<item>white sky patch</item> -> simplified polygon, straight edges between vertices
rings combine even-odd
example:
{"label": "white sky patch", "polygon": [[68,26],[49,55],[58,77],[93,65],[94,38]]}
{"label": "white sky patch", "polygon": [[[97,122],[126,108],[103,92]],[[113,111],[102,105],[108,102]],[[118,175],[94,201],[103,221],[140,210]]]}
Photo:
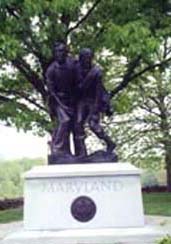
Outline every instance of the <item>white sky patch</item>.
{"label": "white sky patch", "polygon": [[33,158],[41,157],[46,159],[48,151],[47,142],[47,136],[43,137],[34,136],[31,132],[23,133],[25,132],[17,132],[17,130],[16,129],[0,125],[0,158],[9,159],[14,159],[26,157]]}
{"label": "white sky patch", "polygon": [[40,28],[38,24],[39,24],[39,17],[38,16],[34,16],[36,17],[32,18],[32,28],[34,32],[39,32]]}
{"label": "white sky patch", "polygon": [[16,69],[9,63],[10,64],[6,64],[2,65],[1,69],[0,70],[0,75],[5,75],[3,74],[8,75],[9,78],[13,78],[16,74]]}

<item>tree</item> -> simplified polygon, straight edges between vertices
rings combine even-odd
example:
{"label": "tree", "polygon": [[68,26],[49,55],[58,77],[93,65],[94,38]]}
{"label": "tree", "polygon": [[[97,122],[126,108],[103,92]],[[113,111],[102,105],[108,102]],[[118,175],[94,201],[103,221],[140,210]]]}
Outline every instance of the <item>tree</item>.
{"label": "tree", "polygon": [[[52,1],[42,0],[35,1],[27,0],[3,0],[0,4],[0,66],[0,119],[8,125],[27,130],[34,130],[42,135],[45,131],[51,133],[54,123],[56,123],[55,116],[48,107],[48,102],[49,94],[45,78],[45,73],[48,65],[52,60],[52,49],[53,45],[56,40],[64,40],[69,44],[72,54],[75,55],[81,47],[88,46],[96,51],[96,59],[103,67],[105,74],[105,84],[111,91],[111,96],[115,98],[116,108],[122,113],[130,111],[129,105],[138,98],[129,90],[141,83],[144,88],[144,82],[143,77],[157,68],[161,68],[166,65],[170,64],[171,58],[170,56],[162,60],[156,59],[156,55],[163,41],[171,35],[170,23],[171,19],[170,15],[171,5],[168,0],[122,0],[118,1],[112,0],[50,0]],[[117,74],[113,67],[113,61],[119,64],[122,63],[122,68],[118,69]],[[125,104],[129,101],[128,105]]]}
{"label": "tree", "polygon": [[[80,47],[85,46],[89,46],[97,51],[100,63],[104,48],[112,51],[118,55],[123,55],[127,57],[126,69],[120,84],[113,84],[114,89],[113,95],[127,86],[129,82],[147,70],[154,68],[154,64],[152,63],[136,74],[134,70],[140,66],[140,61],[147,58],[157,49],[160,38],[165,30],[170,33],[168,17],[162,1],[150,1],[144,0],[140,2],[131,0],[128,1],[124,0],[118,2],[111,0],[107,2],[103,0],[89,1],[74,0],[48,1],[46,0],[33,2],[29,0],[3,0],[0,7],[1,19],[0,34],[1,32],[0,52],[1,56],[0,61],[1,65],[0,86],[0,106],[1,112],[0,119],[4,121],[9,125],[14,125],[18,128],[22,128],[26,130],[38,129],[39,132],[47,131],[51,132],[52,123],[54,123],[54,115],[50,113],[47,104],[49,94],[48,93],[46,81],[44,76],[46,69],[52,58],[51,50],[55,41],[61,39],[65,40],[70,43],[71,51],[75,54]],[[104,67],[107,62],[108,57],[106,57],[106,61],[102,63]],[[162,19],[163,15],[166,18]]]}
{"label": "tree", "polygon": [[20,176],[22,175],[25,174],[23,173],[29,170],[34,166],[36,165],[40,165],[44,164],[44,159],[40,159],[40,158],[35,159],[23,158],[24,159],[9,161],[0,161],[0,166],[1,164],[0,171],[0,200],[4,198],[10,198],[21,197],[23,194],[23,188],[24,178]]}
{"label": "tree", "polygon": [[[156,63],[163,63],[161,67],[157,67],[152,71],[148,72],[139,78],[136,84],[131,84],[130,88],[125,96],[131,96],[127,104],[126,113],[124,113],[122,118],[119,118],[119,121],[115,120],[115,132],[120,140],[122,154],[125,150],[125,157],[130,159],[136,163],[140,163],[139,167],[142,162],[148,165],[148,168],[150,163],[154,170],[161,167],[161,163],[162,161],[167,173],[167,185],[168,191],[171,191],[171,125],[170,127],[171,119],[171,88],[170,84],[171,78],[171,69],[169,64],[165,64],[165,60],[169,59],[171,55],[171,38],[165,38],[156,55]],[[121,109],[123,109],[123,104]]]}

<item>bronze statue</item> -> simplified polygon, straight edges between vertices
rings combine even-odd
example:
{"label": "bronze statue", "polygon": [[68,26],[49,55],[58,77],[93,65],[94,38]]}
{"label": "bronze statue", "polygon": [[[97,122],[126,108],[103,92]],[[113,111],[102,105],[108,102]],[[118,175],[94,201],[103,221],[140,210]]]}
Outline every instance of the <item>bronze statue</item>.
{"label": "bronze statue", "polygon": [[[49,164],[64,163],[109,162],[110,161],[117,162],[117,156],[113,151],[115,147],[115,143],[110,138],[104,131],[100,124],[100,117],[101,113],[106,113],[107,115],[111,115],[110,104],[110,97],[103,85],[102,80],[102,70],[92,62],[94,56],[91,49],[85,48],[81,50],[79,57],[77,61],[69,56],[67,47],[65,43],[57,42],[54,49],[54,60],[47,69],[46,76],[49,93],[54,102],[53,107],[56,112],[56,116],[58,120],[58,126],[54,130],[51,146],[51,155],[49,155]],[[85,134],[84,129],[87,122],[90,128],[101,140],[105,141],[107,147],[107,151],[98,151],[88,156],[85,143]],[[71,155],[70,144],[70,134],[73,133],[75,151],[75,155]]]}
{"label": "bronze statue", "polygon": [[76,155],[86,156],[87,155],[85,143],[84,142],[85,138],[84,127],[87,121],[90,129],[96,134],[98,138],[104,140],[107,146],[107,152],[112,152],[115,147],[115,145],[108,135],[104,131],[100,123],[100,113],[107,113],[108,116],[110,112],[110,107],[109,100],[106,99],[108,95],[103,85],[102,80],[102,72],[100,68],[92,63],[93,57],[94,55],[91,49],[85,48],[81,50],[78,63],[76,65],[76,73],[77,95],[78,93],[76,108],[77,114],[75,124],[75,133]]}
{"label": "bronze statue", "polygon": [[57,115],[59,126],[58,124],[57,130],[54,130],[54,134],[52,139],[51,146],[52,153],[59,155],[59,154],[66,155],[71,155],[70,149],[70,145],[69,138],[71,121],[73,116],[74,110],[74,100],[73,98],[75,77],[74,76],[74,60],[70,57],[68,57],[68,52],[67,47],[65,43],[57,42],[54,48],[54,61],[48,68],[46,74],[47,83],[50,96],[52,96],[54,101],[54,107],[56,107],[56,117]]}

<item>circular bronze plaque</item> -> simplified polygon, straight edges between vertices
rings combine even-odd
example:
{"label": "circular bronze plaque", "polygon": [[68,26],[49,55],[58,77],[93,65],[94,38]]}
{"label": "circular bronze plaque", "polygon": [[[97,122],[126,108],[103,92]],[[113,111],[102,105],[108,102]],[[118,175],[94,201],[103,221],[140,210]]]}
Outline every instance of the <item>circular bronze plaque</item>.
{"label": "circular bronze plaque", "polygon": [[96,213],[96,206],[93,200],[90,198],[86,196],[81,196],[77,198],[73,201],[73,202],[71,206],[71,212],[73,217],[77,220],[81,222],[87,222],[91,220],[95,215]]}

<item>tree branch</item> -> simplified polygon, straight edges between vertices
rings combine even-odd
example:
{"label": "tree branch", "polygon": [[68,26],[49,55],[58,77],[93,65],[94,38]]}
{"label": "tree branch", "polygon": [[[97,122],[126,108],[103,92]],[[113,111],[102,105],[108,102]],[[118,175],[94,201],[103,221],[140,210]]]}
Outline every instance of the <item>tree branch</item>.
{"label": "tree branch", "polygon": [[19,13],[19,7],[17,10],[16,7],[11,5],[12,4],[8,5],[7,3],[6,7],[5,7],[8,13],[8,14],[12,16],[18,20],[20,18]]}
{"label": "tree branch", "polygon": [[165,59],[167,55],[167,36],[164,40],[164,47],[163,58]]}
{"label": "tree branch", "polygon": [[152,108],[147,104],[149,103],[146,103],[139,105],[140,108],[144,110],[150,114],[152,114],[158,117],[160,117],[160,114],[157,113],[152,110]]}
{"label": "tree branch", "polygon": [[0,102],[9,102],[12,101],[8,98],[4,96],[0,95]]}
{"label": "tree branch", "polygon": [[140,76],[148,71],[150,71],[158,67],[161,67],[165,65],[170,61],[171,61],[171,58],[166,59],[168,60],[163,60],[162,62],[150,65],[145,68],[141,71],[137,73],[136,73],[131,77],[131,81],[132,80]]}
{"label": "tree branch", "polygon": [[[24,31],[24,35],[22,32],[21,40],[27,48],[29,52],[33,53],[38,59],[40,64],[43,71],[46,70],[48,63],[49,60],[45,59],[47,58],[43,56],[39,50],[40,50],[40,48],[38,44],[33,37],[32,29],[31,25],[31,21],[30,19],[26,19],[24,24],[27,26],[27,31]],[[22,10],[11,5],[7,5],[6,8],[7,11],[9,15],[14,17],[18,20],[19,19],[21,14],[22,14]],[[43,83],[45,81],[44,79]],[[20,31],[19,33],[21,34]],[[28,40],[30,39],[30,41]],[[28,38],[29,36],[29,39]]]}
{"label": "tree branch", "polygon": [[15,103],[13,102],[17,103],[17,104],[21,109],[21,107],[30,111],[31,111],[26,105],[22,103],[16,102],[16,100],[12,98],[10,98],[0,95],[0,101],[4,103],[5,102],[6,103],[10,102],[8,103]]}
{"label": "tree branch", "polygon": [[123,78],[122,82],[112,91],[111,92],[111,98],[112,98],[118,93],[129,85],[130,82],[138,77],[139,77],[145,73],[154,69],[158,67],[162,67],[168,63],[170,60],[171,62],[171,57],[167,59],[162,61],[162,62],[154,64],[148,66],[142,70],[136,73],[133,72],[138,65],[140,60],[139,58],[139,61],[137,56],[137,64],[136,62],[136,58],[135,60],[135,64],[133,60],[133,63],[132,68],[128,68],[127,72],[126,73]]}
{"label": "tree branch", "polygon": [[[0,104],[3,103],[13,103],[11,104],[15,103],[15,107],[17,108],[17,112],[23,113],[24,112],[31,113],[30,115],[36,111],[30,109],[26,104],[19,102],[12,98],[11,99],[7,97],[5,97],[1,95],[0,96]],[[38,123],[42,128],[44,127],[45,129],[46,125],[50,122],[49,121],[42,117],[39,118],[32,121]],[[15,113],[14,115],[13,112],[8,112],[6,116],[10,118],[11,117],[15,117]],[[8,120],[7,119],[6,122],[10,127],[11,123],[11,121],[10,124]],[[16,125],[15,124],[15,121],[13,121],[12,124]],[[48,132],[50,131],[48,130],[47,130]]]}
{"label": "tree branch", "polygon": [[[29,52],[31,51],[31,53],[33,53],[37,59],[38,59],[41,66],[42,70],[45,70],[47,68],[47,64],[48,62],[44,59],[46,58],[42,56],[41,52],[37,51],[39,50],[39,48],[36,44],[34,40],[33,42],[33,38],[31,38],[32,43],[31,44],[28,40],[24,39],[23,38],[23,43],[26,45]],[[35,47],[37,48],[34,48]]]}
{"label": "tree branch", "polygon": [[9,95],[15,95],[19,96],[19,97],[24,99],[30,103],[34,105],[39,109],[43,110],[43,111],[47,112],[47,109],[46,111],[45,107],[42,106],[36,102],[33,98],[29,98],[27,94],[23,92],[14,90],[9,89],[11,90],[9,90],[0,88],[0,92],[5,93]]}
{"label": "tree branch", "polygon": [[41,80],[33,70],[31,70],[30,65],[26,63],[23,59],[16,59],[12,61],[12,64],[24,75],[37,91],[42,95],[43,101],[46,101],[47,96],[47,92],[46,92],[43,82]]}
{"label": "tree branch", "polygon": [[151,120],[150,118],[145,118],[147,117],[143,118],[135,117],[135,121],[139,123],[139,122],[143,124],[150,125],[151,123],[154,127],[154,125],[159,125],[159,121],[155,120]]}
{"label": "tree branch", "polygon": [[86,20],[91,14],[97,6],[102,0],[96,0],[94,4],[92,6],[87,12],[74,26],[69,29],[68,30],[66,34],[67,37],[72,31],[73,31],[79,27],[85,20],[86,22]]}
{"label": "tree branch", "polygon": [[129,63],[128,66],[126,73],[123,78],[122,82],[111,92],[111,98],[115,96],[118,92],[122,90],[126,87],[127,87],[129,83],[132,79],[132,74],[137,66],[139,65],[141,58],[140,54],[139,56],[138,56]]}

